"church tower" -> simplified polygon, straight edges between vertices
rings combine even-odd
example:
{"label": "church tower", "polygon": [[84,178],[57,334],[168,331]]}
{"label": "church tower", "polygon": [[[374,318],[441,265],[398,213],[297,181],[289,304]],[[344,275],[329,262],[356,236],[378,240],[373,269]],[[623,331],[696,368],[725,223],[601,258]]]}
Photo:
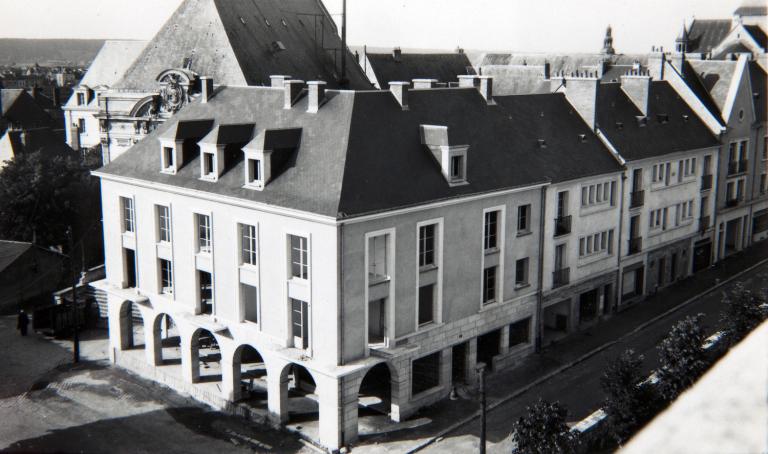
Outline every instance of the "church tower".
{"label": "church tower", "polygon": [[603,54],[608,55],[614,55],[615,53],[613,46],[612,29],[610,25],[609,25],[606,30],[602,52]]}
{"label": "church tower", "polygon": [[689,51],[689,43],[690,39],[689,36],[689,32],[686,27],[684,22],[681,31],[675,41],[676,47],[676,52],[681,53],[685,53]]}

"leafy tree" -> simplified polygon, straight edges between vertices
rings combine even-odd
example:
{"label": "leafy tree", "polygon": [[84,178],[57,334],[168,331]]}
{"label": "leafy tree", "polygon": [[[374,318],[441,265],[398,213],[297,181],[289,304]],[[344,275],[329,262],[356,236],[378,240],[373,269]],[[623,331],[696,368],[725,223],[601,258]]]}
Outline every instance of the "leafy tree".
{"label": "leafy tree", "polygon": [[739,281],[730,293],[725,295],[724,300],[725,308],[721,315],[721,321],[727,333],[726,341],[731,345],[735,345],[764,320],[768,317],[767,301],[765,291],[758,293],[752,291],[748,289]]}
{"label": "leafy tree", "polygon": [[51,153],[42,150],[21,154],[5,164],[7,165],[0,171],[0,238],[21,241],[33,241],[42,246],[67,246],[67,229],[72,226],[76,239],[88,234],[95,236],[91,227],[99,218],[99,191],[97,181],[90,176],[90,170],[82,162],[79,155],[75,153]]}
{"label": "leafy tree", "polygon": [[659,380],[659,390],[662,397],[667,400],[672,401],[683,391],[695,382],[705,370],[708,365],[705,352],[702,346],[705,336],[701,321],[703,313],[696,316],[689,316],[674,325],[668,335],[658,346],[660,366],[657,372]]}
{"label": "leafy tree", "polygon": [[567,410],[557,402],[552,403],[539,399],[535,404],[527,407],[527,414],[519,419],[513,426],[515,440],[517,444],[517,452],[528,454],[575,453],[578,444],[578,440],[575,434],[571,432],[566,424]]}
{"label": "leafy tree", "polygon": [[607,414],[608,430],[616,443],[622,443],[626,440],[638,429],[653,417],[659,408],[659,399],[655,387],[646,384],[640,385],[644,380],[642,369],[643,357],[630,349],[625,351],[622,355],[610,362],[601,379],[601,384],[606,396],[603,408]]}

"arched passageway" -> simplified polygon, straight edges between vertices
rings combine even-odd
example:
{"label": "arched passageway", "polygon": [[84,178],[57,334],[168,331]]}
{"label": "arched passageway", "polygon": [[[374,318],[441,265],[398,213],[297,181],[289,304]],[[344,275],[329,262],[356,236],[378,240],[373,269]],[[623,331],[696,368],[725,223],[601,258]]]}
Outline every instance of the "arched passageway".
{"label": "arched passageway", "polygon": [[392,379],[390,369],[386,363],[380,363],[368,370],[361,383],[358,395],[358,411],[359,417],[374,415],[383,415],[388,416],[391,412]]}
{"label": "arched passageway", "polygon": [[264,361],[260,353],[253,347],[249,345],[242,345],[235,350],[233,357],[233,373],[234,387],[238,392],[235,393],[237,399],[254,406],[265,406],[267,403],[267,373]]}
{"label": "arched passageway", "polygon": [[120,325],[122,341],[122,349],[126,350],[145,349],[145,338],[143,317],[136,304],[131,301],[124,301],[120,309]]}
{"label": "arched passageway", "polygon": [[319,413],[318,398],[316,394],[316,383],[310,372],[303,366],[296,364],[289,364],[283,370],[281,376],[281,392],[287,392],[288,423],[306,423],[312,421],[319,421]]}
{"label": "arched passageway", "polygon": [[197,368],[197,373],[192,376],[197,378],[193,381],[204,383],[209,382],[221,381],[222,377],[221,362],[221,351],[217,339],[210,331],[200,328],[193,333],[191,341],[191,356],[192,362],[191,367]]}
{"label": "arched passageway", "polygon": [[153,329],[153,334],[155,337],[155,343],[160,346],[159,350],[160,354],[159,361],[159,365],[181,365],[181,339],[178,327],[172,318],[166,314],[161,314],[156,317]]}

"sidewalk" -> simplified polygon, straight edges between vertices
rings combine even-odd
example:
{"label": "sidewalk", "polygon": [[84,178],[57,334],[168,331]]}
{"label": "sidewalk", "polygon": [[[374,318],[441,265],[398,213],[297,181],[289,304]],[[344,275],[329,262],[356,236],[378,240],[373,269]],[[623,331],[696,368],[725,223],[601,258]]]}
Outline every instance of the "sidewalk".
{"label": "sidewalk", "polygon": [[[768,259],[768,244],[762,243],[723,261],[640,302],[588,329],[571,335],[558,343],[550,345],[540,354],[535,354],[523,360],[513,368],[488,375],[486,382],[488,409],[492,409],[524,393],[531,388],[617,343],[622,338],[641,330],[649,324],[684,306],[688,302],[716,290],[738,274],[759,264]],[[412,452],[422,448],[473,420],[478,414],[479,406],[475,399],[462,399],[451,401],[446,399],[422,410],[412,417],[431,422],[415,429],[368,437],[361,437],[360,444],[353,449],[360,452]],[[385,447],[378,443],[386,443]]]}

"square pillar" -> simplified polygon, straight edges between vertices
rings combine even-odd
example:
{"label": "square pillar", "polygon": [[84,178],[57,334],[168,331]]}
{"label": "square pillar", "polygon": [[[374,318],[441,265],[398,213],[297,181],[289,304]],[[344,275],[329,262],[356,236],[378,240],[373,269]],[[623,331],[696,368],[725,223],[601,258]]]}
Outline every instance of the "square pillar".
{"label": "square pillar", "polygon": [[465,375],[465,378],[468,385],[474,385],[477,381],[477,375],[475,369],[477,362],[477,337],[468,340],[467,355]]}
{"label": "square pillar", "polygon": [[319,411],[319,431],[321,444],[326,448],[332,451],[340,449],[343,445],[343,406],[342,389],[339,379],[318,374],[315,378],[317,387],[316,391],[318,395]]}
{"label": "square pillar", "polygon": [[189,383],[197,383],[199,380],[199,350],[196,345],[193,349],[191,336],[181,336],[181,357],[182,375],[184,380]]}
{"label": "square pillar", "polygon": [[287,422],[289,418],[288,409],[288,385],[289,381],[287,375],[283,376],[283,371],[286,366],[286,363],[272,364],[274,361],[266,363],[267,371],[267,386],[269,418],[274,424],[283,424]]}
{"label": "square pillar", "polygon": [[162,346],[161,323],[154,323],[154,320],[147,321],[145,317],[144,332],[145,352],[147,363],[153,366],[158,366],[162,365]]}
{"label": "square pillar", "polygon": [[499,350],[500,354],[504,354],[508,353],[509,349],[509,325],[507,324],[500,328],[500,341]]}
{"label": "square pillar", "polygon": [[394,365],[398,372],[392,376],[391,391],[391,419],[395,422],[400,422],[408,417],[408,402],[410,398],[410,389],[409,391],[411,370],[409,358],[398,360]]}
{"label": "square pillar", "polygon": [[228,358],[222,357],[220,364],[222,375],[221,390],[223,398],[229,401],[234,402],[240,399],[242,396],[240,381],[241,374],[241,365],[240,361],[234,361]]}
{"label": "square pillar", "polygon": [[450,390],[452,379],[452,347],[441,350],[440,369],[440,377],[439,384],[446,389]]}

